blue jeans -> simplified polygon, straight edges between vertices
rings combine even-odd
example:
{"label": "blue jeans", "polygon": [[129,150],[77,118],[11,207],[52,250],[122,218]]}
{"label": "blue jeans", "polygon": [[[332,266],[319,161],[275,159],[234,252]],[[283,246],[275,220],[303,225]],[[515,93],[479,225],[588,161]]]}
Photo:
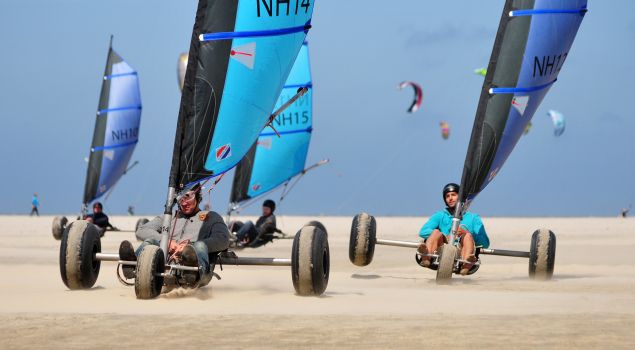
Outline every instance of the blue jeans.
{"label": "blue jeans", "polygon": [[[201,266],[205,272],[210,272],[209,262],[209,258],[208,247],[204,242],[200,241],[190,243],[195,249],[197,255],[199,266]],[[149,238],[142,242],[136,250],[134,254],[138,257],[145,246],[149,245],[153,245],[160,246],[160,240],[153,238]]]}
{"label": "blue jeans", "polygon": [[252,221],[246,221],[238,230],[236,236],[239,242],[248,239],[248,243],[252,241],[258,236],[258,232],[255,226]]}

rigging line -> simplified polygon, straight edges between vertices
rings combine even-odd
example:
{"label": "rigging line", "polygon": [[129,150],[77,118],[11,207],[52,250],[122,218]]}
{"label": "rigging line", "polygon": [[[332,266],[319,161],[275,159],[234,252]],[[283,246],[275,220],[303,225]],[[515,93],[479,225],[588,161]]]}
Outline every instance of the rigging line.
{"label": "rigging line", "polygon": [[[396,157],[391,157],[388,161],[384,162],[382,166],[376,167],[374,172],[370,176],[366,177],[366,181],[356,183],[360,184],[355,191],[351,191],[348,197],[340,202],[335,211],[339,212],[345,204],[354,198],[358,196],[360,192],[368,187],[380,174],[384,174],[386,169],[401,157],[404,152],[399,152]],[[404,137],[396,150],[400,150],[412,143],[414,140],[414,134],[423,131],[416,128],[410,128],[410,133],[409,137]]]}
{"label": "rigging line", "polygon": [[305,174],[314,169],[322,165],[326,164],[331,160],[327,159],[323,159],[318,162],[301,171],[296,177],[295,180],[291,186],[287,189],[287,185],[291,182],[293,178],[288,179],[285,184],[279,201],[282,202],[286,195],[288,195],[295,186]]}

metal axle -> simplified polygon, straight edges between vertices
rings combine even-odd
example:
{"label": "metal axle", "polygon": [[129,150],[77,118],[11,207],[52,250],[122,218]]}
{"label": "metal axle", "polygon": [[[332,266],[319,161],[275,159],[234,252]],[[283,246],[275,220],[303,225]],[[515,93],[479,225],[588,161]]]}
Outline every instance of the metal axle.
{"label": "metal axle", "polygon": [[231,265],[250,265],[273,266],[291,266],[291,259],[281,258],[267,258],[245,257],[235,257],[237,258],[229,257],[219,257],[218,262],[222,264]]}
{"label": "metal axle", "polygon": [[[517,257],[530,258],[530,252],[498,249],[480,248],[480,254],[489,255],[493,255],[513,257]],[[395,246],[399,247],[414,248],[418,248],[420,243],[415,242],[403,241],[391,240],[377,239],[375,244],[382,245]]]}
{"label": "metal axle", "polygon": [[[135,266],[137,265],[137,261],[133,261],[121,260],[119,259],[119,255],[114,253],[95,253],[95,259],[102,261],[112,261],[122,265]],[[199,271],[198,267],[178,265],[172,264],[165,264],[166,268],[178,270],[195,271]]]}
{"label": "metal axle", "polygon": [[390,240],[377,239],[375,244],[384,245],[412,248],[418,248],[420,244],[420,243],[404,241]]}

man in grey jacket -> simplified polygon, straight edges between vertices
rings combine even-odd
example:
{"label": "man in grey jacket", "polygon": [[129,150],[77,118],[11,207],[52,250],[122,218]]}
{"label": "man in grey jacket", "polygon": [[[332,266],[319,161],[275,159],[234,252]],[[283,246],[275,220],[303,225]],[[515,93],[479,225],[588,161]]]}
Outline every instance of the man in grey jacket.
{"label": "man in grey jacket", "polygon": [[[196,281],[195,285],[202,286],[208,284],[212,277],[212,272],[209,259],[209,253],[221,252],[229,247],[229,231],[221,216],[214,211],[201,211],[199,207],[201,200],[200,188],[199,183],[177,198],[178,209],[173,219],[170,230],[169,259],[177,261],[186,266],[198,266],[202,272],[199,276],[193,276]],[[120,246],[119,255],[122,260],[135,260],[145,246],[149,244],[159,245],[161,237],[162,216],[157,216],[152,220],[139,227],[135,233],[136,237],[143,242],[135,252],[130,241],[123,241]],[[129,266],[123,271],[126,278],[134,278],[134,266]]]}

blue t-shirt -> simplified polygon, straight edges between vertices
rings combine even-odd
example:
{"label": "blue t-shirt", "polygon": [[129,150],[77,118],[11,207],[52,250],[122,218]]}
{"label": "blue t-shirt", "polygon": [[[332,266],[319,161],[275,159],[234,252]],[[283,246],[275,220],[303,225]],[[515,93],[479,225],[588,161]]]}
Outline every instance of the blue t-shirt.
{"label": "blue t-shirt", "polygon": [[32,204],[34,207],[38,207],[39,203],[39,202],[38,198],[34,196],[32,199]]}
{"label": "blue t-shirt", "polygon": [[[451,228],[453,215],[450,214],[446,208],[433,214],[420,230],[419,236],[425,239],[428,238],[434,229],[438,229],[445,235],[449,235]],[[475,241],[476,246],[487,248],[489,247],[489,240],[483,224],[479,215],[469,212],[465,212],[460,224],[465,226],[467,230],[471,233]]]}

